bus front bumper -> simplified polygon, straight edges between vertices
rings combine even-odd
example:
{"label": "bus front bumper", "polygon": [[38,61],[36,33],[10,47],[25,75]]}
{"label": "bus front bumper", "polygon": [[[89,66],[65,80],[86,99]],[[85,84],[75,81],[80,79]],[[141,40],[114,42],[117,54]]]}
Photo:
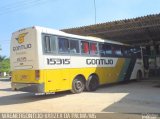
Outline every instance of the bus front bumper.
{"label": "bus front bumper", "polygon": [[37,93],[44,93],[44,83],[39,84],[27,83],[18,83],[12,82],[11,84],[12,90],[22,91],[26,92]]}

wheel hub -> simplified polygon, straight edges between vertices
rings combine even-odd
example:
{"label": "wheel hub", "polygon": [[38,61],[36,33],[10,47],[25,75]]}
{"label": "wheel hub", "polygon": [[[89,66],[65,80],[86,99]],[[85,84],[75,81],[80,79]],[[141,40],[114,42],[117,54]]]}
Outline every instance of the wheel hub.
{"label": "wheel hub", "polygon": [[82,82],[81,81],[77,81],[75,85],[78,90],[82,88]]}

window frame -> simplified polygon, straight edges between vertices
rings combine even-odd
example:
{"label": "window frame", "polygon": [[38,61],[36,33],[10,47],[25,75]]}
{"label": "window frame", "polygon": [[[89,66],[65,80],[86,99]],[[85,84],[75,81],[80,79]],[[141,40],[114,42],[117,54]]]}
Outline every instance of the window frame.
{"label": "window frame", "polygon": [[[80,40],[80,51],[81,55],[88,56],[90,55],[90,41],[86,40]],[[88,53],[83,53],[82,50],[82,42],[87,42],[88,44]]]}
{"label": "window frame", "polygon": [[46,53],[50,53],[51,51],[51,41],[49,40],[51,40],[49,35],[45,35],[44,38],[44,45],[46,49],[46,51],[45,49]]}
{"label": "window frame", "polygon": [[[99,48],[99,53],[100,57],[113,57],[114,56],[113,53],[112,46],[113,44],[105,42],[100,42],[98,46]],[[111,50],[111,54],[106,54],[106,48],[105,50],[106,46],[106,45],[110,46]],[[100,52],[100,45],[104,45],[101,47],[105,47],[103,49],[103,54],[104,52],[103,56]]]}
{"label": "window frame", "polygon": [[[132,57],[137,57],[135,58],[141,59],[142,58],[142,54],[141,49],[140,47],[134,47],[131,49],[135,49],[136,53],[133,51],[132,53]],[[138,51],[138,52],[137,53],[137,51]]]}
{"label": "window frame", "polygon": [[[105,53],[104,54],[103,56],[100,52],[100,45],[104,45],[105,42],[100,42],[98,43],[99,51],[99,56],[101,57],[105,57]],[[103,49],[103,52],[106,52],[104,51]]]}
{"label": "window frame", "polygon": [[[53,55],[57,54],[58,49],[57,48],[57,36],[53,34],[41,33],[41,37],[42,47],[42,53],[45,54],[50,55],[55,54]],[[50,41],[49,40],[50,44],[49,42],[50,46],[49,45],[50,48],[50,52],[47,52],[45,49],[45,37],[49,37]],[[56,51],[52,52],[51,43],[51,38],[52,36],[55,37],[55,50]]]}
{"label": "window frame", "polygon": [[[45,33],[41,33],[42,49],[43,54],[50,55],[56,55],[56,54],[73,56],[75,55],[84,56],[88,56],[108,57],[120,57],[129,58],[134,57],[139,58],[136,53],[132,52],[131,48],[132,49],[137,49],[140,47],[134,47],[127,45],[116,44],[112,43],[104,42],[100,42],[91,40],[87,40],[78,38],[71,37],[67,37],[59,35]],[[68,51],[66,52],[61,52],[59,49],[59,38],[66,39],[68,43]],[[76,53],[71,52],[71,42],[73,41],[77,41],[78,45],[78,48],[79,52],[74,52]],[[82,43],[84,44],[85,42],[88,43],[88,53],[84,53],[82,49]],[[96,52],[98,53],[92,54],[91,53],[91,45],[92,43],[96,44]],[[117,47],[119,47],[122,55],[117,55],[113,49],[113,48],[118,49]],[[111,48],[112,53],[110,54],[106,54],[107,47],[108,46],[112,47]],[[53,43],[55,46],[55,48],[52,47],[52,38],[50,37],[55,37],[54,40],[55,40],[55,44]],[[100,50],[103,51],[100,48],[100,45],[102,45],[101,47],[105,47],[103,49],[104,52],[105,54],[101,53]],[[48,43],[45,41],[47,36],[49,39],[49,47],[48,45],[47,47]],[[45,50],[45,48],[49,49],[50,50]],[[127,54],[125,52],[126,50]]]}
{"label": "window frame", "polygon": [[[70,49],[69,38],[67,37],[61,36],[57,36],[57,46],[58,48],[57,47],[58,53],[59,54],[70,54]],[[59,45],[59,39],[58,38],[61,38],[69,40],[68,41],[68,52],[60,52]]]}
{"label": "window frame", "polygon": [[106,54],[106,50],[105,48],[105,56],[107,57],[111,57],[115,54],[113,54],[113,49],[112,51],[113,44],[109,43],[105,43],[107,42],[104,43],[105,47],[106,48],[106,44],[108,46],[110,46],[111,54]]}
{"label": "window frame", "polygon": [[[126,58],[131,58],[133,55],[133,53],[129,50],[133,47],[125,45],[124,45],[122,47],[123,57]],[[127,51],[127,54],[124,52]]]}
{"label": "window frame", "polygon": [[[80,40],[75,38],[69,38],[69,51],[70,55],[80,55],[81,53],[80,44]],[[78,47],[79,53],[75,52],[77,53],[72,53],[71,50],[70,42],[72,41],[77,41],[78,43]]]}
{"label": "window frame", "polygon": [[[116,57],[124,57],[124,55],[122,51],[122,46],[124,45],[114,44],[113,43],[112,48],[113,56]],[[116,54],[115,52],[116,50],[113,51],[114,47],[116,49],[120,48],[121,54],[121,55]]]}
{"label": "window frame", "polygon": [[[98,56],[99,54],[99,43],[94,41],[90,41],[89,44],[89,54],[92,56]],[[91,44],[94,43],[96,44],[96,49],[97,47],[96,52],[98,53],[92,54],[91,53]]]}

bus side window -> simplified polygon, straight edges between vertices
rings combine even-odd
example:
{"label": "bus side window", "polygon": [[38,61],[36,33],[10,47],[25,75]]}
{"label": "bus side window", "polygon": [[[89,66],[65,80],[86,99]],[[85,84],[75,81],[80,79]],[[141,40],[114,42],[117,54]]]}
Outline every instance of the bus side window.
{"label": "bus side window", "polygon": [[99,43],[99,52],[100,56],[103,56],[101,57],[105,56],[105,50],[104,47],[105,49],[104,44],[100,43]]}
{"label": "bus side window", "polygon": [[53,36],[53,34],[50,38],[51,51],[52,53],[56,53],[56,48],[57,50],[56,45],[57,47],[56,42],[56,36]]}
{"label": "bus side window", "polygon": [[79,41],[77,40],[70,40],[70,53],[73,54],[79,54],[80,53],[79,46]]}
{"label": "bus side window", "polygon": [[58,37],[58,38],[59,52],[62,53],[69,53],[69,43],[68,39],[60,37]]}
{"label": "bus side window", "polygon": [[117,56],[123,56],[122,49],[121,51],[121,46],[117,45],[116,45],[113,46],[114,50],[114,55]]}
{"label": "bus side window", "polygon": [[51,52],[50,43],[50,37],[48,36],[44,36],[44,49],[45,53],[47,53]]}
{"label": "bus side window", "polygon": [[83,41],[81,41],[81,52],[84,54],[89,54],[89,42]]}
{"label": "bus side window", "polygon": [[90,54],[93,55],[97,55],[98,53],[97,43],[95,43],[91,42],[90,45]]}
{"label": "bus side window", "polygon": [[130,48],[126,46],[122,46],[121,49],[124,57],[130,57],[129,49]]}
{"label": "bus side window", "polygon": [[141,58],[141,51],[140,47],[134,47],[132,50],[132,52],[133,56],[137,58]]}
{"label": "bus side window", "polygon": [[125,57],[135,57],[134,50],[134,48],[130,46],[125,46],[124,48],[124,52],[123,52]]}
{"label": "bus side window", "polygon": [[56,37],[55,36],[43,35],[43,49],[44,53],[56,53]]}
{"label": "bus side window", "polygon": [[105,44],[105,55],[107,56],[111,56],[112,54],[112,48],[110,44],[106,43]]}
{"label": "bus side window", "polygon": [[128,47],[128,53],[129,57],[133,57],[134,52],[133,54],[133,49],[130,45],[130,47]]}

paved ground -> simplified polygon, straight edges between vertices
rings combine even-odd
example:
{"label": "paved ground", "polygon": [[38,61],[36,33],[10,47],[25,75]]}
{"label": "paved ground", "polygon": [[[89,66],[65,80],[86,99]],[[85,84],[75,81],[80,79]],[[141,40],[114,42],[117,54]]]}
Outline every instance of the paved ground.
{"label": "paved ground", "polygon": [[79,94],[72,94],[68,91],[69,92],[58,93],[54,95],[47,95],[37,96],[33,94],[21,92],[12,91],[10,85],[10,81],[7,81],[3,79],[0,79],[0,112],[107,112],[130,113],[160,113],[160,78],[158,79],[154,80],[147,80],[139,82],[130,82],[126,84],[119,84],[108,86],[104,86],[98,89],[97,91],[93,92],[86,92]]}

